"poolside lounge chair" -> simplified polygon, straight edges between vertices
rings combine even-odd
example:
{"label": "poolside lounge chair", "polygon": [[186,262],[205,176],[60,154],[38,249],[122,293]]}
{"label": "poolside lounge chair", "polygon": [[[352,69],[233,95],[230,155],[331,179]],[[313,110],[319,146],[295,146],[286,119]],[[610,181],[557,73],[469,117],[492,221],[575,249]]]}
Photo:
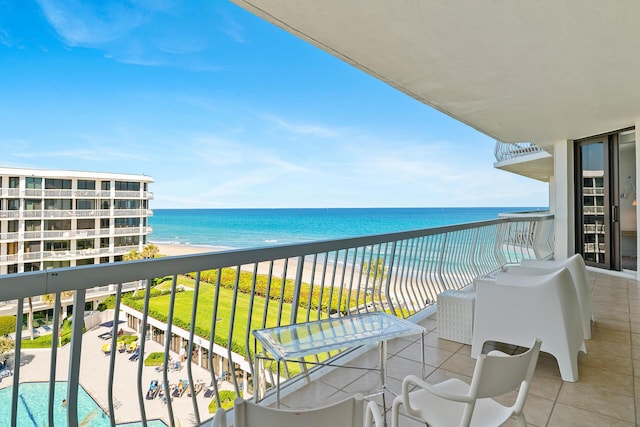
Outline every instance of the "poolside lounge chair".
{"label": "poolside lounge chair", "polygon": [[[199,380],[200,381],[196,381],[193,388],[193,394],[196,395],[204,388],[204,384],[205,384],[203,381]],[[191,388],[189,387],[187,391],[187,396],[190,397],[191,397],[192,393],[191,392]]]}
{"label": "poolside lounge chair", "polygon": [[158,394],[160,388],[158,385],[158,380],[153,380],[151,381],[146,397],[147,400],[151,400],[155,398]]}
{"label": "poolside lounge chair", "polygon": [[188,380],[180,379],[177,385],[173,390],[172,395],[174,397],[181,397],[184,393],[186,390],[188,386]]}
{"label": "poolside lounge chair", "polygon": [[51,331],[51,327],[45,324],[45,325],[42,326],[42,327],[46,332],[50,332]]}
{"label": "poolside lounge chair", "polygon": [[132,354],[129,358],[129,361],[137,361],[140,356],[140,351],[139,346]]}
{"label": "poolside lounge chair", "polygon": [[137,340],[132,342],[131,343],[128,347],[126,351],[129,353],[131,353],[135,351],[138,347],[138,342]]}
{"label": "poolside lounge chair", "polygon": [[227,380],[228,373],[225,371],[223,371],[220,376],[216,378],[218,385],[222,383],[223,381]]}
{"label": "poolside lounge chair", "polygon": [[107,342],[102,345],[102,350],[105,355],[111,354],[112,346],[111,342]]}
{"label": "poolside lounge chair", "polygon": [[207,398],[211,398],[209,397],[213,396],[215,390],[213,384],[209,385],[211,386],[208,386],[204,393],[204,397]]}
{"label": "poolside lounge chair", "polygon": [[180,360],[170,361],[169,370],[172,371],[178,371],[182,368]]}
{"label": "poolside lounge chair", "polygon": [[[8,377],[13,375],[11,370],[7,367],[6,366],[2,366],[1,368],[0,366],[0,380],[3,378]],[[6,362],[5,363],[6,365]]]}
{"label": "poolside lounge chair", "polygon": [[107,340],[111,338],[112,337],[112,333],[110,332],[105,332],[97,336],[101,339],[106,340]]}
{"label": "poolside lounge chair", "polygon": [[125,342],[119,342],[117,346],[117,351],[120,353],[122,353],[126,351],[126,346]]}

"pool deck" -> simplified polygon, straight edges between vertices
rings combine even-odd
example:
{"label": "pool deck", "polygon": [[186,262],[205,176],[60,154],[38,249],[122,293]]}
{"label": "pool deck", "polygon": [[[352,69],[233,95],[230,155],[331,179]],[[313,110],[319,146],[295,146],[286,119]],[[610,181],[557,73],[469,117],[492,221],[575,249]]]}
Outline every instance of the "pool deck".
{"label": "pool deck", "polygon": [[[106,342],[97,336],[111,329],[100,326],[84,333],[82,356],[80,368],[80,384],[104,410],[108,412],[108,392],[107,387],[110,358],[102,352],[102,345]],[[116,423],[124,423],[140,421],[141,417],[137,398],[132,399],[131,396],[137,396],[131,391],[137,389],[136,377],[139,364],[129,361],[130,352],[116,353],[115,380],[113,389]],[[20,368],[20,383],[31,382],[49,381],[50,365],[50,349],[26,349],[21,351],[23,364]],[[195,416],[191,398],[185,393],[180,397],[172,397],[172,405],[176,425],[195,425]],[[166,404],[156,397],[152,400],[145,400],[145,408],[147,420],[160,419],[168,424]],[[56,378],[61,381],[66,380],[68,372],[70,345],[59,349],[56,367]],[[155,367],[144,367],[142,378],[143,388],[145,395],[151,381],[155,379],[162,384],[163,372],[156,372]],[[211,418],[212,414],[208,413],[207,407],[212,398],[204,398],[205,387],[196,397],[201,421]],[[211,382],[209,372],[193,363],[192,370],[194,382],[200,380],[207,384]],[[168,371],[169,384],[173,385],[178,384],[179,380],[188,378],[186,366],[177,371]],[[145,344],[145,353],[164,351],[163,345],[149,339]],[[13,385],[13,377],[6,377],[0,383],[0,389]],[[218,389],[233,389],[232,385],[224,381]],[[172,352],[172,356],[177,359],[178,355]]]}

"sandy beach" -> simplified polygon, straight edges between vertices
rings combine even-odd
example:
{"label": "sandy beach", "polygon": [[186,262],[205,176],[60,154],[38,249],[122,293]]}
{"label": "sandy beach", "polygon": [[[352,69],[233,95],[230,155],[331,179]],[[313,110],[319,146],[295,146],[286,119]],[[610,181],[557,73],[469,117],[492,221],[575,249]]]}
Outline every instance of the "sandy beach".
{"label": "sandy beach", "polygon": [[222,250],[221,248],[199,246],[189,245],[165,244],[155,244],[159,250],[159,254],[170,256],[174,256],[194,254],[204,253],[211,252],[216,252]]}
{"label": "sandy beach", "polygon": [[[187,245],[165,244],[156,244],[159,250],[159,254],[170,256],[176,256],[221,251],[225,248],[221,248]],[[335,276],[336,280],[335,286],[339,286],[342,275],[342,265],[334,266],[332,262],[327,268],[325,275],[325,285],[329,285],[331,278]],[[275,277],[282,278],[285,264],[285,259],[274,260],[272,273]],[[292,258],[288,260],[287,273],[287,279],[294,279],[297,268],[298,258]],[[312,261],[305,261],[303,276],[303,282],[310,283],[312,274],[313,266]],[[315,285],[320,285],[322,280],[322,275],[323,265],[319,261],[316,266],[316,270],[313,280]],[[267,275],[269,272],[270,262],[263,262],[258,264],[258,274]],[[253,271],[253,264],[241,266],[242,270],[247,271]],[[333,271],[334,267],[336,271],[334,275]]]}

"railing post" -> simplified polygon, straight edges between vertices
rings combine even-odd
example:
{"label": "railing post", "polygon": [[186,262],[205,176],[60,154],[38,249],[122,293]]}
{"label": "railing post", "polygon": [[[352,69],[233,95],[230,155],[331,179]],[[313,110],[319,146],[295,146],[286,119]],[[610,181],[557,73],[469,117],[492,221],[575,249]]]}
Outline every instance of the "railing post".
{"label": "railing post", "polygon": [[86,290],[82,289],[75,292],[72,320],[72,332],[70,348],[67,399],[67,425],[70,427],[78,427],[78,410],[77,406],[78,400],[78,392],[82,347],[84,318],[85,296]]}
{"label": "railing post", "polygon": [[294,324],[297,323],[297,319],[299,306],[300,302],[300,295],[302,282],[302,278],[304,269],[304,256],[300,256],[298,259],[297,265],[292,303],[290,320],[290,324]]}

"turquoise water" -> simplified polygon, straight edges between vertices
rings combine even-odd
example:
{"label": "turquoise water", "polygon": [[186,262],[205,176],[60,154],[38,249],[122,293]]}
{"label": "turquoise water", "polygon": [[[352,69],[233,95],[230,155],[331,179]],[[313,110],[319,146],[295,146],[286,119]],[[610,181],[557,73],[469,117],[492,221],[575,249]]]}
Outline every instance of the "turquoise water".
{"label": "turquoise water", "polygon": [[516,207],[492,207],[488,208],[343,208],[321,209],[157,209],[149,220],[153,231],[149,238],[151,242],[160,244],[165,243],[231,248],[243,248],[258,247],[379,234],[496,219],[500,213],[536,210],[546,210],[546,208]]}
{"label": "turquoise water", "polygon": [[[49,383],[45,382],[22,383],[19,388],[19,396],[17,418],[17,425],[27,427],[40,427],[48,425]],[[110,422],[105,413],[88,393],[80,386],[78,396],[78,418],[81,425],[94,427],[110,426]],[[55,401],[54,410],[54,422],[56,426],[66,425],[66,408],[61,405],[67,394],[67,382],[56,382],[54,396]],[[11,423],[11,407],[12,387],[0,389],[0,427],[9,427]],[[148,422],[148,425],[154,427],[163,427],[167,425],[161,421],[156,420]],[[130,427],[140,426],[141,423],[122,424]]]}

